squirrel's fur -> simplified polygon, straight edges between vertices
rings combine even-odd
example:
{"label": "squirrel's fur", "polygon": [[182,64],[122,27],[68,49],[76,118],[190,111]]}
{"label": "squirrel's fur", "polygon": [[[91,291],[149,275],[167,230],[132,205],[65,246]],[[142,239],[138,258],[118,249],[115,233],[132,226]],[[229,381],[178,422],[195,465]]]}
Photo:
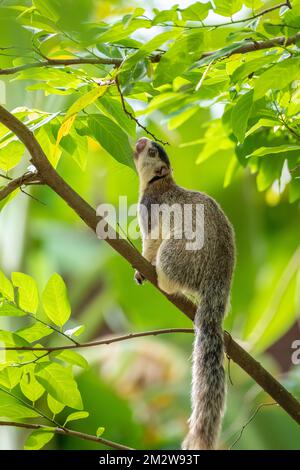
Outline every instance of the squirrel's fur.
{"label": "squirrel's fur", "polygon": [[[195,317],[195,338],[193,355],[192,392],[192,412],[189,422],[189,432],[181,447],[188,450],[215,449],[224,407],[225,393],[225,381],[223,364],[224,354],[222,323],[229,297],[235,258],[234,234],[230,223],[217,203],[205,193],[187,190],[177,185],[173,178],[168,157],[163,148],[155,142],[143,138],[138,141],[134,158],[140,181],[139,221],[143,239],[143,254],[149,262],[156,266],[159,287],[169,294],[187,293],[198,297],[198,305]],[[163,221],[159,215],[150,219],[141,209],[146,206],[149,215],[154,204],[171,206],[175,204],[202,204],[204,208],[204,243],[200,250],[186,250],[186,238],[177,239],[175,218],[167,236],[163,236]],[[158,227],[160,236],[156,239],[151,239],[151,233]],[[138,283],[143,283],[143,276],[137,271],[134,277]],[[195,215],[193,211],[192,224],[195,229]]]}

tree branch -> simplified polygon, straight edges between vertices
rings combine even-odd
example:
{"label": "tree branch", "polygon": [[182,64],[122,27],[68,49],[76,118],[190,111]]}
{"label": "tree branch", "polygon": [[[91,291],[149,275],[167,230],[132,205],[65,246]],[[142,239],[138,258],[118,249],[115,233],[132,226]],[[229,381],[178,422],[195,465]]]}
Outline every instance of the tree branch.
{"label": "tree branch", "polygon": [[[64,181],[51,165],[41,147],[31,131],[21,122],[15,117],[0,105],[0,122],[9,128],[23,142],[30,154],[32,161],[42,178],[43,182],[55,191],[78,215],[85,223],[89,227],[95,232],[99,220],[94,209],[77,193]],[[231,359],[238,364],[300,425],[300,404],[291,393],[290,393],[258,362],[240,346],[236,343],[228,333],[224,333],[224,337],[226,352]],[[132,246],[127,241],[123,239],[110,227],[109,233],[113,233],[115,238],[106,239],[106,242],[122,256],[136,269],[158,289],[156,273],[155,268]],[[189,318],[193,320],[196,310],[196,306],[185,297],[170,296],[160,290],[163,295],[178,308]]]}
{"label": "tree branch", "polygon": [[67,436],[69,435],[80,439],[85,440],[96,442],[118,450],[135,450],[129,447],[106,439],[77,431],[62,427],[51,427],[40,424],[33,424],[17,422],[4,421],[0,421],[0,426],[6,426],[23,428],[35,430],[44,430],[50,432]]}
{"label": "tree branch", "polygon": [[[124,59],[118,58],[102,58],[85,58],[63,59],[49,59],[44,61],[34,62],[14,67],[4,69],[0,69],[0,75],[11,75],[31,68],[52,67],[63,67],[75,65],[83,65],[87,64],[98,65],[113,65],[116,67],[120,67],[124,61]],[[237,54],[244,54],[260,50],[269,49],[278,46],[288,46],[296,43],[300,38],[300,33],[298,33],[288,38],[284,36],[277,37],[263,41],[245,40],[240,46],[223,56],[224,57],[228,57]],[[148,59],[153,63],[158,63],[164,55],[160,53],[149,56]],[[197,61],[215,54],[219,52],[219,50],[204,52]]]}
{"label": "tree branch", "polygon": [[79,343],[71,345],[52,347],[22,347],[0,347],[0,351],[3,350],[10,351],[8,350],[19,351],[46,351],[50,352],[70,349],[78,349],[92,347],[102,345],[108,345],[117,342],[119,342],[136,338],[151,336],[157,336],[165,334],[178,333],[194,333],[194,328],[168,328],[170,329],[165,329],[146,331],[144,332],[132,333],[125,335],[108,338],[86,343]]}

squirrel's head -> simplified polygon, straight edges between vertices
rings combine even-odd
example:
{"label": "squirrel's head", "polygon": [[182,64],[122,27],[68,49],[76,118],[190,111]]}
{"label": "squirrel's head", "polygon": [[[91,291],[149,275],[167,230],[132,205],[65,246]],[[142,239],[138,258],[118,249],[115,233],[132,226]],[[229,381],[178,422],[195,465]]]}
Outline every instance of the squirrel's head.
{"label": "squirrel's head", "polygon": [[157,143],[150,140],[150,139],[144,137],[137,140],[134,156],[134,161],[140,180],[143,184],[145,186],[166,177],[171,176],[172,172],[169,159],[167,154],[163,147]]}

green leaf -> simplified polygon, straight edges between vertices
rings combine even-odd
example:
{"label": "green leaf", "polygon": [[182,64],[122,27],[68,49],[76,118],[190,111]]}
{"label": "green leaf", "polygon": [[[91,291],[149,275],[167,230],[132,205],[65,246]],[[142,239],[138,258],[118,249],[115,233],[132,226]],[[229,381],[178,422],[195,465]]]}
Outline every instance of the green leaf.
{"label": "green leaf", "polygon": [[59,9],[52,0],[46,0],[48,1],[42,0],[33,0],[33,4],[40,13],[51,20],[55,22],[60,18],[60,11]]}
{"label": "green leaf", "polygon": [[32,325],[28,327],[17,330],[16,333],[27,341],[31,343],[32,343],[41,339],[53,333],[52,329],[46,325],[37,322]]}
{"label": "green leaf", "polygon": [[65,351],[55,352],[51,353],[51,357],[53,356],[62,361],[69,363],[73,365],[76,365],[84,369],[88,369],[89,365],[85,358],[77,352],[69,350],[63,350]]}
{"label": "green leaf", "polygon": [[141,28],[151,28],[151,22],[146,19],[132,19],[128,25],[119,22],[108,28],[108,30],[103,33],[97,38],[97,42],[105,43],[106,42],[113,43],[122,39],[128,38],[130,34]]}
{"label": "green leaf", "polygon": [[26,274],[18,272],[12,272],[12,281],[15,287],[18,287],[18,295],[19,293],[18,301],[20,308],[28,312],[35,314],[37,310],[38,306],[38,291],[36,281],[30,276]]}
{"label": "green leaf", "polygon": [[71,313],[71,309],[68,298],[66,286],[61,276],[56,273],[51,276],[42,294],[42,301],[44,309],[49,319],[55,324],[61,327],[67,322],[69,318]]}
{"label": "green leaf", "polygon": [[7,299],[11,301],[14,301],[14,292],[13,287],[11,283],[1,270],[0,273],[0,293]]}
{"label": "green leaf", "polygon": [[235,84],[242,81],[254,72],[256,72],[264,66],[267,65],[272,65],[272,63],[278,59],[278,54],[273,54],[254,59],[244,63],[242,65],[235,69],[231,76],[231,83]]}
{"label": "green leaf", "polygon": [[280,90],[284,88],[292,82],[300,78],[300,60],[297,58],[290,58],[285,60],[284,60],[269,68],[269,69],[259,76],[254,85],[254,95],[253,99],[257,100],[261,98],[270,90]]}
{"label": "green leaf", "polygon": [[[96,102],[96,106],[105,114],[110,116],[124,131],[132,137],[136,139],[136,123],[126,114],[125,114],[122,106],[120,101],[108,96],[104,96]],[[135,114],[133,110],[127,102],[126,107],[132,114]]]}
{"label": "green leaf", "polygon": [[75,381],[70,370],[63,367],[58,364],[52,363],[48,363],[44,364],[39,364],[36,369],[36,378],[44,387],[51,396],[56,400],[70,407],[81,410],[83,407],[81,396]]}
{"label": "green leaf", "polygon": [[71,117],[77,114],[85,108],[94,102],[94,101],[105,93],[108,87],[109,86],[97,86],[76,100],[71,106],[67,112],[63,122],[65,122]]}
{"label": "green leaf", "polygon": [[1,302],[0,305],[0,316],[22,316],[26,315],[26,312],[23,311],[16,307],[15,305],[7,303],[8,302]]}
{"label": "green leaf", "polygon": [[231,183],[234,176],[237,172],[239,168],[239,163],[235,155],[233,155],[232,158],[231,158],[226,171],[224,179],[224,188],[227,188]]}
{"label": "green leaf", "polygon": [[284,152],[298,151],[300,150],[300,146],[298,145],[291,145],[285,144],[287,145],[280,145],[276,147],[260,147],[250,154],[246,156],[246,158],[255,157],[260,157],[268,155],[269,156],[273,154],[286,153]]}
{"label": "green leaf", "polygon": [[237,12],[241,10],[243,2],[242,0],[214,0],[214,5],[215,3],[216,9],[213,11],[221,16],[230,17]]}
{"label": "green leaf", "polygon": [[105,430],[105,428],[103,427],[98,427],[96,433],[96,435],[98,438],[101,437]]}
{"label": "green leaf", "polygon": [[20,388],[24,396],[30,400],[34,403],[44,394],[45,390],[43,386],[37,381],[34,374],[35,364],[31,364],[24,367],[24,372],[21,379],[20,384]]}
{"label": "green leaf", "polygon": [[39,429],[32,432],[27,439],[24,445],[24,449],[27,450],[38,450],[42,448],[49,442],[50,442],[53,437],[55,433],[48,430]]}
{"label": "green leaf", "polygon": [[10,390],[14,388],[20,381],[22,374],[22,370],[21,368],[10,366],[12,367],[7,367],[1,371],[0,372],[0,384],[6,388],[10,389]]}
{"label": "green leaf", "polygon": [[142,46],[139,50],[132,55],[127,58],[122,67],[122,71],[129,70],[134,67],[137,63],[145,58],[152,52],[156,50],[162,46],[166,42],[170,40],[175,40],[179,35],[181,31],[171,30],[172,31],[167,31],[157,35],[149,41]]}
{"label": "green leaf", "polygon": [[210,2],[206,3],[196,2],[191,5],[185,9],[180,10],[181,12],[182,18],[183,20],[200,21],[204,20],[207,16],[210,9],[212,9],[212,5]]}
{"label": "green leaf", "polygon": [[293,179],[289,184],[289,200],[292,204],[293,203],[299,199],[300,199],[300,180],[298,177],[297,179]]}
{"label": "green leaf", "polygon": [[285,156],[276,155],[273,157],[270,155],[271,158],[265,159],[260,159],[259,167],[259,171],[257,177],[257,187],[259,191],[263,191],[270,187],[275,180],[280,178],[283,164]]}
{"label": "green leaf", "polygon": [[11,141],[11,142],[4,146],[0,147],[0,168],[6,172],[18,165],[21,160],[24,153],[24,147],[22,143],[18,141]]}
{"label": "green leaf", "polygon": [[19,403],[17,399],[11,396],[0,390],[0,419],[4,419],[19,420],[17,421],[27,418],[35,418],[41,416],[37,412]]}
{"label": "green leaf", "polygon": [[87,162],[88,152],[88,144],[86,136],[80,136],[77,132],[71,131],[69,135],[63,137],[60,143],[60,145],[76,162],[83,171],[85,170]]}
{"label": "green leaf", "polygon": [[174,78],[181,75],[195,60],[199,58],[200,52],[203,48],[203,32],[190,30],[180,35],[169,49],[162,57],[156,69],[154,84],[156,87],[166,83],[172,82]]}
{"label": "green leaf", "polygon": [[30,347],[31,345],[24,339],[19,336],[15,333],[8,331],[0,330],[0,342],[3,342],[6,346],[7,347],[15,347],[13,346],[21,347],[25,346],[26,347]]}
{"label": "green leaf", "polygon": [[241,144],[244,140],[246,131],[249,117],[251,112],[252,107],[253,93],[253,89],[240,97],[233,108],[231,114],[231,123],[233,132]]}
{"label": "green leaf", "polygon": [[128,138],[124,131],[116,124],[112,120],[105,116],[94,116],[89,119],[89,128],[91,132],[91,136],[112,156],[118,161],[123,164],[133,168],[132,150],[129,143]]}
{"label": "green leaf", "polygon": [[65,405],[61,403],[56,400],[49,394],[47,394],[47,403],[49,408],[51,412],[55,415],[59,414],[65,407]]}
{"label": "green leaf", "polygon": [[171,22],[176,22],[178,19],[178,5],[174,5],[173,7],[167,10],[161,10],[154,8],[153,10],[155,14],[155,16],[152,21],[152,25],[156,25],[160,23]]}
{"label": "green leaf", "polygon": [[80,412],[75,412],[70,414],[66,419],[64,425],[64,426],[69,422],[86,418],[89,416],[89,413],[85,411],[78,411]]}

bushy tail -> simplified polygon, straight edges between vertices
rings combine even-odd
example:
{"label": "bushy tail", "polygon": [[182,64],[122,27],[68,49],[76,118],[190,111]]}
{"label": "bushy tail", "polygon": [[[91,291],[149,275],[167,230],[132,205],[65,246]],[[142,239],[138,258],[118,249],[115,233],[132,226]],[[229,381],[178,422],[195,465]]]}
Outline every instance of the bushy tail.
{"label": "bushy tail", "polygon": [[227,295],[224,295],[224,289],[219,289],[212,297],[204,296],[196,312],[195,321],[196,334],[195,338],[193,355],[192,392],[192,412],[189,422],[189,432],[181,447],[188,450],[209,449],[214,449],[219,431],[223,412],[225,397],[225,377],[223,365],[224,355],[224,350],[222,326],[222,322],[225,312],[227,300]]}

